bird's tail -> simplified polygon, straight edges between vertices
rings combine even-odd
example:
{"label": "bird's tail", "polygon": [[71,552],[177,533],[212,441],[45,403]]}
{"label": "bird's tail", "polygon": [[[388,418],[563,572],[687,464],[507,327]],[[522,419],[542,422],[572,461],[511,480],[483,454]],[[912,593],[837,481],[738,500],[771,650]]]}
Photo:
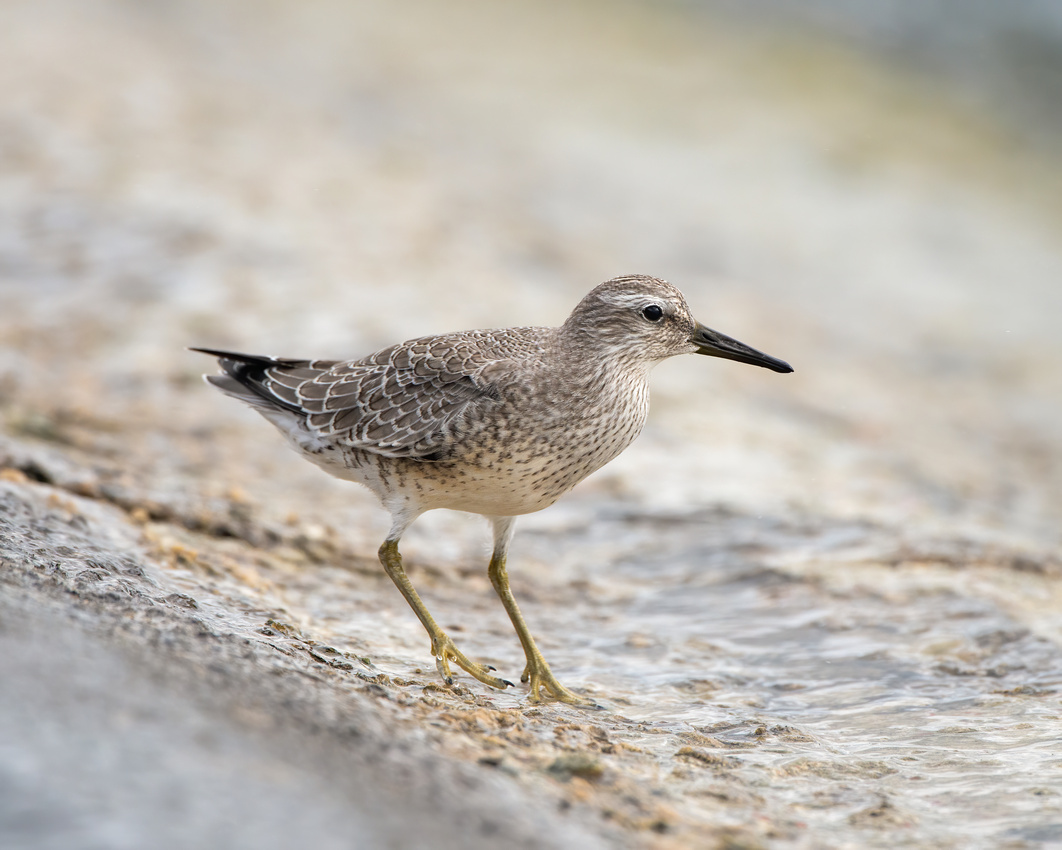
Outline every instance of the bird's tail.
{"label": "bird's tail", "polygon": [[286,359],[205,348],[194,347],[189,350],[207,354],[216,357],[223,374],[203,376],[205,380],[227,395],[248,404],[263,413],[285,408],[293,413],[302,413],[299,407],[287,403],[266,389],[270,369],[298,368],[308,366],[310,361]]}

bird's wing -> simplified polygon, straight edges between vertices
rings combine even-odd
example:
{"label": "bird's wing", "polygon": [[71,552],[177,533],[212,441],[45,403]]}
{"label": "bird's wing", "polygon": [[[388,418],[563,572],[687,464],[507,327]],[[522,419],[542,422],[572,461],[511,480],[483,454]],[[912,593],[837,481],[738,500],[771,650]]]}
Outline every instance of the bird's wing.
{"label": "bird's wing", "polygon": [[226,375],[258,397],[247,401],[259,407],[262,401],[300,416],[309,431],[348,446],[388,456],[439,460],[447,458],[450,448],[476,417],[469,415],[482,406],[496,403],[500,394],[488,375],[500,360],[484,347],[485,340],[469,334],[457,334],[446,337],[429,337],[393,346],[362,360],[345,362],[278,359],[213,351]]}

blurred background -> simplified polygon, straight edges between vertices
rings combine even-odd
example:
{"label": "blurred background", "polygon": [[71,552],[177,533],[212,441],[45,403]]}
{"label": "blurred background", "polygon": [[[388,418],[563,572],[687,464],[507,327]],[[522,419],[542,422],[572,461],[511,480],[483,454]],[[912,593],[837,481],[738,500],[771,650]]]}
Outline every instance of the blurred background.
{"label": "blurred background", "polygon": [[251,421],[190,381],[207,363],[181,349],[194,343],[300,356],[354,357],[414,335],[480,326],[557,323],[596,282],[633,270],[665,277],[683,289],[701,321],[794,363],[797,373],[786,380],[717,362],[671,362],[658,370],[654,415],[642,447],[602,474],[641,495],[639,464],[651,465],[665,500],[695,498],[964,525],[1058,544],[1062,494],[1062,345],[1060,113],[1062,16],[1054,2],[894,2],[537,4],[316,2],[4,3],[0,156],[0,283],[4,300],[0,384],[7,413],[119,420],[127,406],[180,407],[191,420]]}
{"label": "blurred background", "polygon": [[[1062,534],[1062,6],[1053,0],[887,0],[544,2],[328,0],[6,0],[0,7],[0,425],[10,458],[29,445],[80,466],[80,487],[155,516],[246,508],[262,526],[329,540],[352,557],[372,557],[387,523],[367,492],[327,478],[292,454],[256,415],[204,387],[198,376],[214,366],[185,346],[209,346],[288,356],[351,358],[417,335],[469,328],[559,323],[594,284],[623,273],[650,273],[680,286],[700,321],[793,364],[788,377],[704,357],[669,361],[655,372],[651,421],[635,446],[553,509],[520,522],[535,580],[592,579],[619,553],[597,540],[590,563],[586,528],[612,511],[711,512],[795,524],[863,523],[884,535],[892,562],[942,539],[961,540],[975,562],[1004,547],[1035,564],[1057,555]],[[483,556],[478,522],[431,514],[409,532],[409,556],[452,568]],[[1040,585],[1008,613],[1047,641],[1060,639],[1054,597]],[[395,593],[395,632],[378,632],[396,664],[425,652]],[[312,603],[299,621],[337,639]],[[802,561],[798,545],[777,541],[780,561]],[[708,532],[698,525],[680,532],[692,547]],[[550,549],[549,533],[567,534],[562,550]],[[976,593],[953,571],[954,593]]]}

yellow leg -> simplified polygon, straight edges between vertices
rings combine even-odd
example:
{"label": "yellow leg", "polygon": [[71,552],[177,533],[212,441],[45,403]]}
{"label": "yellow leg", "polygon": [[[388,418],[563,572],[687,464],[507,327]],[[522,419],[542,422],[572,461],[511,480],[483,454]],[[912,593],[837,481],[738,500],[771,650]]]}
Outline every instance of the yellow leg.
{"label": "yellow leg", "polygon": [[530,689],[528,699],[532,702],[540,702],[543,698],[542,691],[544,687],[548,698],[575,705],[597,706],[593,701],[578,695],[561,685],[552,672],[537,646],[510,590],[506,566],[505,546],[496,547],[489,566],[489,577],[509,616],[525,652],[526,666],[520,681],[529,683]]}
{"label": "yellow leg", "polygon": [[380,548],[379,557],[384,569],[403,595],[426,629],[431,640],[431,651],[436,660],[437,670],[448,685],[454,683],[449,664],[451,660],[476,679],[494,688],[503,689],[512,685],[509,681],[490,675],[491,667],[471,661],[457,649],[453,642],[437,624],[420,598],[405,572],[398,548],[398,540],[388,539]]}

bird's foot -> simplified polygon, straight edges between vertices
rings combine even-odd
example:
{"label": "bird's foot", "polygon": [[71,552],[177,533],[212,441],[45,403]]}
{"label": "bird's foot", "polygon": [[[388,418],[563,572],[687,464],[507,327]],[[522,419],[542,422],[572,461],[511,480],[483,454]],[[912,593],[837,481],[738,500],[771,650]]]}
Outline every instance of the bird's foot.
{"label": "bird's foot", "polygon": [[[544,658],[536,652],[528,661],[520,678],[521,683],[529,683],[530,687],[528,701],[534,703],[542,702],[544,698],[578,706],[601,708],[598,704],[592,700],[578,695],[563,686],[555,677]],[[546,693],[541,693],[544,688]]]}
{"label": "bird's foot", "polygon": [[432,638],[432,653],[436,660],[436,664],[439,674],[447,685],[453,685],[453,677],[450,670],[449,661],[454,661],[459,667],[479,681],[489,686],[502,690],[512,686],[511,682],[492,675],[493,667],[471,661],[456,647],[451,639],[444,633],[440,632],[438,636]]}

